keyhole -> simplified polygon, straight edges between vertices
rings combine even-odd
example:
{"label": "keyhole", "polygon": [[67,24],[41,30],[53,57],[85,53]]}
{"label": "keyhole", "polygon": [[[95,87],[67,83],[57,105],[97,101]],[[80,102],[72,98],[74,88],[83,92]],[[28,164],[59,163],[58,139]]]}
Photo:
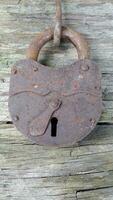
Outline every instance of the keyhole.
{"label": "keyhole", "polygon": [[56,137],[57,135],[57,127],[58,119],[54,117],[51,119],[51,137]]}

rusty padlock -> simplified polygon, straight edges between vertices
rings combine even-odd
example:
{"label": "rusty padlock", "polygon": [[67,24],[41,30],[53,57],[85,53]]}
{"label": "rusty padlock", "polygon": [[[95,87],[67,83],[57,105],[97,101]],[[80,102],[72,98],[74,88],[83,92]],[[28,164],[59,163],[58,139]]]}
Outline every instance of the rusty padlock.
{"label": "rusty padlock", "polygon": [[62,68],[51,68],[47,66],[40,64],[37,60],[40,50],[44,44],[53,39],[54,29],[49,29],[39,35],[34,39],[29,48],[27,52],[27,59],[18,61],[12,69],[11,75],[10,86],[9,108],[13,122],[19,131],[25,135],[35,143],[42,145],[70,146],[74,145],[80,141],[90,133],[95,127],[100,117],[102,109],[101,75],[98,67],[93,61],[89,60],[88,47],[87,43],[83,37],[80,33],[74,32],[68,28],[62,27],[62,38],[68,39],[73,43],[77,50],[78,54],[78,61],[76,61],[70,66]]}

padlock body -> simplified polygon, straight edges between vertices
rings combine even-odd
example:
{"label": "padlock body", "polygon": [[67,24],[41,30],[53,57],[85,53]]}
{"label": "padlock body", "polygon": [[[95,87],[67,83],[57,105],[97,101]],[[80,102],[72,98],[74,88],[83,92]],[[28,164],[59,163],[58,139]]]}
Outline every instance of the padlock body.
{"label": "padlock body", "polygon": [[[30,59],[25,59],[27,60],[22,60],[16,63],[12,70],[10,82],[9,101],[9,108],[13,123],[14,123],[18,130],[28,137],[32,142],[41,145],[62,146],[71,146],[76,144],[88,135],[95,127],[101,115],[102,109],[102,101],[101,78],[101,74],[97,65],[93,62],[89,60],[80,60],[69,66],[62,68],[51,68],[47,66],[44,66]],[[52,118],[57,120],[56,128],[56,132],[54,137],[52,131]]]}

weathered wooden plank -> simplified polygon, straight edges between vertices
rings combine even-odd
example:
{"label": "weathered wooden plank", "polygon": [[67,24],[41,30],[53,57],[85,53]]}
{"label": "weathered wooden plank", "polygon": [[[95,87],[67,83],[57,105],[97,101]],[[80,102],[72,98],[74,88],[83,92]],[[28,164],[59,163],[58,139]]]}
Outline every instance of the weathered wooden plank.
{"label": "weathered wooden plank", "polygon": [[[79,192],[76,191],[84,190],[93,190],[97,188],[109,187],[113,187],[113,133],[112,135],[113,126],[99,126],[97,130],[92,135],[87,138],[82,142],[80,147],[68,148],[59,148],[41,147],[36,145],[32,145],[11,125],[3,125],[2,123],[0,130],[0,142],[1,140],[0,150],[0,194],[3,200],[11,198],[11,200],[20,198],[21,199],[26,198],[29,193],[32,195],[29,198],[38,196],[40,200],[41,199],[46,198],[50,200],[53,199],[76,199],[76,195],[79,200]],[[82,194],[80,193],[80,198],[82,198]]]}
{"label": "weathered wooden plank", "polygon": [[[83,142],[83,146],[75,148],[51,148],[35,146],[30,144],[21,134],[16,132],[12,125],[2,125],[0,131],[0,139],[1,143],[0,148],[0,158],[1,176],[0,181],[1,189],[1,195],[2,199],[9,198],[9,193],[12,200],[20,197],[20,199],[25,198],[30,192],[36,199],[36,195],[42,199],[46,197],[49,199],[61,199],[65,198],[70,199],[75,199],[75,190],[76,190],[100,187],[107,187],[112,185],[113,181],[112,173],[109,172],[113,169],[112,159],[113,157],[113,136],[112,132],[113,128],[112,126],[101,126],[95,134],[91,137]],[[87,179],[88,184],[85,183]],[[63,195],[61,191],[65,193]]]}
{"label": "weathered wooden plank", "polygon": [[[86,177],[81,176],[81,178],[76,176],[64,177],[40,178],[42,179],[32,179],[26,178],[28,179],[23,178],[23,179],[18,177],[20,176],[17,174],[16,174],[14,179],[7,179],[5,178],[4,186],[2,196],[4,197],[1,199],[8,199],[8,195],[10,195],[11,199],[19,199],[17,198],[23,199],[23,196],[26,200],[27,195],[30,200],[32,196],[33,196],[35,200],[36,196],[40,199],[45,199],[43,198],[50,199],[55,199],[54,197],[58,198],[56,199],[70,198],[75,199],[76,195],[76,193],[75,189],[77,188],[79,189],[84,178],[84,185],[91,187],[92,182],[88,181],[90,182],[86,181],[89,179],[89,176],[94,182],[92,186],[96,186],[96,182],[99,182],[97,183],[97,187],[98,187],[100,183],[103,187],[104,184],[102,180],[105,176],[104,177],[102,173],[97,175],[93,174],[92,176],[90,175],[85,175]],[[111,188],[110,184],[111,186],[110,179],[112,182],[110,175],[112,174],[109,174],[105,180],[105,181]],[[3,183],[4,182],[1,182],[1,186]],[[63,193],[63,191],[64,192],[64,196]],[[30,196],[28,195],[29,193],[30,195]],[[21,184],[21,188],[20,186]],[[63,194],[63,198],[62,197]]]}
{"label": "weathered wooden plank", "polygon": [[93,190],[89,191],[86,191],[82,192],[84,191],[78,192],[77,193],[77,200],[87,200],[85,199],[90,200],[98,200],[96,199],[101,200],[113,200],[113,187],[109,188],[107,188],[95,190],[91,191]]}
{"label": "weathered wooden plank", "polygon": [[[11,125],[2,125],[3,129],[0,129],[0,139],[1,143],[0,148],[1,158],[0,165],[8,170],[9,168],[13,168],[17,169],[19,164],[20,168],[21,166],[21,170],[27,168],[28,170],[37,164],[37,169],[34,170],[35,177],[56,176],[76,175],[90,173],[95,173],[103,171],[111,171],[113,168],[113,133],[112,135],[113,126],[107,127],[109,126],[99,126],[98,129],[82,142],[80,147],[70,148],[59,148],[41,147],[37,145],[32,145],[21,133],[17,132],[15,128]],[[64,171],[60,170],[64,165]],[[4,164],[3,159],[6,159]],[[84,167],[84,163],[86,163],[85,165]]]}

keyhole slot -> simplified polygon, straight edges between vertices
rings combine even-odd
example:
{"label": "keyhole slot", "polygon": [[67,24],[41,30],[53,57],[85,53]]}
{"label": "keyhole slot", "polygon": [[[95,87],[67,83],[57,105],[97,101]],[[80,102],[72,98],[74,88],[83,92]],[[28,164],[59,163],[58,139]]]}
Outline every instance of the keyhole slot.
{"label": "keyhole slot", "polygon": [[51,119],[51,137],[56,137],[57,135],[57,129],[58,119],[54,117]]}

